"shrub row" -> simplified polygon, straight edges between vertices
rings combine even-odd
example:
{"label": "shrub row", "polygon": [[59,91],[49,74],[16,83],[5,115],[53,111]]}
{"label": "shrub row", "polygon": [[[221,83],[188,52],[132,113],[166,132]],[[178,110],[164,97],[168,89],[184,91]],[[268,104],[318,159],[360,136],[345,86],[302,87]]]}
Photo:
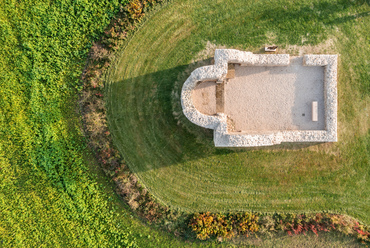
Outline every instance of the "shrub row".
{"label": "shrub row", "polygon": [[93,43],[88,58],[85,69],[82,75],[83,89],[81,93],[80,102],[85,134],[88,136],[89,145],[95,152],[96,157],[106,174],[112,177],[117,186],[117,192],[128,204],[138,214],[149,222],[154,223],[158,222],[165,215],[170,215],[170,210],[154,201],[152,196],[140,185],[135,175],[129,171],[113,144],[113,141],[108,128],[104,97],[104,84],[100,77],[106,70],[114,57],[114,53],[127,37],[127,34],[135,29],[149,10],[157,4],[164,0],[132,0],[125,6],[121,6],[118,15],[113,18],[99,41]]}
{"label": "shrub row", "polygon": [[156,202],[151,195],[147,192],[146,188],[142,187],[139,183],[135,175],[129,171],[126,165],[122,165],[121,167],[117,169],[114,173],[113,178],[117,186],[117,193],[126,200],[129,206],[140,216],[144,218],[151,223],[156,223],[164,217],[170,213],[170,209]]}
{"label": "shrub row", "polygon": [[117,50],[122,42],[121,41],[126,39],[129,32],[134,30],[148,11],[157,4],[164,1],[162,0],[131,0],[126,6],[122,6],[118,15],[114,18],[112,20],[109,26],[106,30],[100,42],[108,48],[108,49]]}
{"label": "shrub row", "polygon": [[370,228],[362,224],[350,217],[342,215],[326,213],[306,214],[280,214],[276,213],[272,215],[244,212],[246,213],[226,214],[215,214],[207,212],[194,214],[190,221],[189,226],[201,241],[210,238],[230,238],[239,235],[249,235],[253,233],[270,233],[283,231],[290,235],[306,234],[308,232],[314,232],[317,236],[319,232],[328,232],[336,230],[342,233],[356,237],[361,243],[370,243]]}
{"label": "shrub row", "polygon": [[121,6],[118,15],[113,18],[104,33],[100,41],[94,42],[90,50],[89,56],[82,76],[83,88],[80,99],[80,104],[83,117],[85,133],[88,135],[91,147],[96,151],[97,157],[105,170],[113,171],[120,166],[120,158],[117,152],[113,147],[108,128],[106,114],[103,97],[104,97],[104,84],[101,79],[101,76],[109,66],[111,61],[114,57],[114,53],[127,37],[127,33],[135,29],[142,19],[146,12],[156,4],[164,0],[132,0],[125,6]]}

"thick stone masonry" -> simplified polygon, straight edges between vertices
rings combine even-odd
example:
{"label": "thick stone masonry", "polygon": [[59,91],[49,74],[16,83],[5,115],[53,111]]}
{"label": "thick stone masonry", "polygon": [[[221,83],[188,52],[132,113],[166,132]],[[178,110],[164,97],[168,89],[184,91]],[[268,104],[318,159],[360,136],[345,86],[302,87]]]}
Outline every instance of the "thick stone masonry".
{"label": "thick stone masonry", "polygon": [[214,142],[216,147],[241,147],[268,146],[278,144],[282,142],[333,142],[337,141],[337,55],[304,55],[303,60],[303,66],[324,66],[324,88],[325,110],[325,130],[311,131],[300,130],[292,131],[281,131],[266,133],[255,134],[237,133],[229,133],[227,126],[227,117],[223,112],[213,116],[200,113],[195,107],[192,100],[192,91],[199,82],[210,80],[221,82],[225,80],[228,68],[228,63],[238,63],[247,66],[289,66],[290,58],[288,54],[257,54],[231,49],[219,49],[215,51],[215,64],[198,68],[193,71],[182,87],[181,102],[184,114],[190,121],[197,125],[207,128],[214,129]]}

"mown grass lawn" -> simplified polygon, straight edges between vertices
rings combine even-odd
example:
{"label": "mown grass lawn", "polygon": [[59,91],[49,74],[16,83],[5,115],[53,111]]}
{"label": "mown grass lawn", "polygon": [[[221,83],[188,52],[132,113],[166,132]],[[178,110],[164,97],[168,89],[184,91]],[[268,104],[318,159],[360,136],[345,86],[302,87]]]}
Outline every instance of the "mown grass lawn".
{"label": "mown grass lawn", "polygon": [[[370,8],[368,4],[354,1],[316,1],[308,0],[296,2],[288,1],[241,1],[186,0],[175,1],[153,14],[125,46],[106,78],[107,86],[107,103],[110,127],[115,143],[130,167],[155,197],[161,202],[174,208],[189,212],[198,211],[224,212],[249,210],[267,212],[305,212],[330,211],[350,215],[366,223],[370,224],[370,164],[369,160],[370,140],[368,106],[370,95],[369,57],[370,53],[368,30]],[[300,49],[322,53],[340,54],[338,68],[338,118],[339,142],[328,144],[290,144],[262,149],[217,149],[213,146],[211,133],[188,122],[181,115],[181,110],[171,103],[177,99],[173,92],[177,85],[185,81],[194,66],[194,60],[208,58],[200,55],[207,47],[207,43],[256,52],[265,44],[275,44],[294,54],[298,54]]]}

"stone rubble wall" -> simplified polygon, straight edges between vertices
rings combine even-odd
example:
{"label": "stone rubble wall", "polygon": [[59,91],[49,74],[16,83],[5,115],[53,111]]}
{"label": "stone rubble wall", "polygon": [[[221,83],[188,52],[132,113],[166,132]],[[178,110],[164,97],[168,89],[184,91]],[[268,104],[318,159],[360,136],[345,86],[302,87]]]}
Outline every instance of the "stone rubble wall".
{"label": "stone rubble wall", "polygon": [[326,130],[322,131],[282,131],[265,134],[248,134],[228,133],[227,122],[227,116],[221,112],[213,116],[200,113],[195,107],[192,101],[192,91],[198,83],[207,80],[225,81],[229,63],[238,63],[249,66],[288,66],[290,61],[288,54],[254,54],[250,52],[246,52],[233,49],[217,49],[215,52],[215,64],[198,68],[193,71],[182,87],[181,102],[184,114],[190,121],[197,125],[214,130],[214,142],[216,147],[241,147],[268,146],[278,144],[282,142],[333,142],[337,141],[337,55],[305,55],[303,59],[303,65],[308,66],[325,66],[324,84]]}

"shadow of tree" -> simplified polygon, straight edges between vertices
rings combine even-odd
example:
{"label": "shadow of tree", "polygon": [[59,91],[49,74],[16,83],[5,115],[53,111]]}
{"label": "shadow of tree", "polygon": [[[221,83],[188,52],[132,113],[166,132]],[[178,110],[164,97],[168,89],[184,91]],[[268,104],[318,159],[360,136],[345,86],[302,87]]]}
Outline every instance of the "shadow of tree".
{"label": "shadow of tree", "polygon": [[[267,2],[262,1],[243,5],[239,2],[234,2],[226,5],[222,2],[214,2],[211,6],[205,7],[198,11],[194,18],[201,26],[207,26],[208,32],[202,37],[206,40],[215,41],[219,44],[226,44],[242,48],[253,46],[269,42],[277,44],[289,44],[293,45],[306,44],[317,44],[326,39],[330,29],[336,26],[368,15],[368,11],[354,15],[352,8],[362,4],[367,5],[359,0],[355,1],[347,0],[324,0],[311,3],[306,3],[293,1]],[[239,8],[238,16],[231,18],[228,13],[233,10],[227,10],[230,8]],[[208,19],[199,18],[207,13]],[[211,10],[212,14],[208,13]]]}
{"label": "shadow of tree", "polygon": [[269,27],[278,33],[278,43],[299,44],[305,40],[309,43],[316,44],[327,37],[328,28],[368,15],[370,12],[365,12],[355,15],[348,15],[349,8],[357,4],[353,1],[347,0],[341,0],[337,1],[321,1],[307,5],[308,4],[298,4],[291,2],[287,3],[287,5],[280,5],[269,8],[263,11],[260,18],[265,22],[270,23]]}
{"label": "shadow of tree", "polygon": [[357,14],[346,16],[338,18],[337,18],[331,22],[330,22],[326,24],[334,25],[332,24],[336,25],[344,23],[360,18],[365,17],[370,15],[370,11],[365,11],[367,12],[364,12]]}

